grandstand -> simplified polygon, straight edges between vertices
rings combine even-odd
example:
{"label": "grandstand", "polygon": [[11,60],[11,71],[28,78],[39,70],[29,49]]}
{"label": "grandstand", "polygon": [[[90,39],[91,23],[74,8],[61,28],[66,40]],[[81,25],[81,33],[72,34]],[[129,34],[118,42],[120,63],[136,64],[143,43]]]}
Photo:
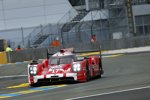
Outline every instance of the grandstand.
{"label": "grandstand", "polygon": [[[132,2],[129,0],[0,0],[0,5],[2,5],[0,9],[0,18],[1,25],[0,38],[4,38],[14,42],[14,46],[20,44],[25,47],[44,47],[49,46],[52,41],[53,41],[57,36],[65,47],[75,45],[82,43],[90,43],[90,39],[92,34],[96,34],[98,42],[102,42],[107,44],[109,43],[106,42],[118,39],[123,39],[135,37],[140,36],[145,36],[150,35],[150,23],[148,19],[150,19],[150,4],[149,0],[132,0]],[[18,6],[17,3],[21,3]]]}

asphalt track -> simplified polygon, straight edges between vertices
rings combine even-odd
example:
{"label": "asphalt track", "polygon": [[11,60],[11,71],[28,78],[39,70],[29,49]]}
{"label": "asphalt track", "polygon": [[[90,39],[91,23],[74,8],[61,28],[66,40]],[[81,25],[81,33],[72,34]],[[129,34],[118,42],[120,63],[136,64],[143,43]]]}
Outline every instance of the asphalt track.
{"label": "asphalt track", "polygon": [[[79,83],[75,84],[71,83],[67,83],[52,84],[47,86],[43,86],[34,88],[29,87],[28,84],[21,84],[23,83],[27,83],[27,77],[10,78],[0,79],[0,98],[6,100],[66,100],[64,99],[71,100],[150,100],[150,53],[141,53],[139,54],[132,54],[115,57],[107,58],[103,58],[103,67],[105,72],[101,79],[95,79],[85,83]],[[13,68],[14,66],[24,67],[27,65],[25,64],[22,64],[18,65],[14,65],[8,66],[6,67],[11,68],[10,72],[16,72],[17,75],[17,69]],[[26,70],[22,70],[22,74],[26,74]],[[2,69],[0,72],[1,73]]]}

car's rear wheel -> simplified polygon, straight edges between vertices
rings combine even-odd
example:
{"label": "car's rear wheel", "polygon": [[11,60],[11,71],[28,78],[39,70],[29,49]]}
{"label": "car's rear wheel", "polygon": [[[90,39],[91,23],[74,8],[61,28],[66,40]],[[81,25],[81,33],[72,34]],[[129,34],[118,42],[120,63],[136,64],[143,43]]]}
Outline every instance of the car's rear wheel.
{"label": "car's rear wheel", "polygon": [[103,69],[99,68],[99,73],[98,78],[101,78],[101,73],[102,75],[101,70]]}
{"label": "car's rear wheel", "polygon": [[103,71],[102,64],[101,60],[100,58],[99,67],[101,75],[104,74],[104,69]]}
{"label": "car's rear wheel", "polygon": [[99,66],[99,73],[98,78],[101,78],[102,73],[103,75],[102,63],[100,61]]}
{"label": "car's rear wheel", "polygon": [[91,79],[90,70],[87,62],[86,71],[86,81],[89,81]]}

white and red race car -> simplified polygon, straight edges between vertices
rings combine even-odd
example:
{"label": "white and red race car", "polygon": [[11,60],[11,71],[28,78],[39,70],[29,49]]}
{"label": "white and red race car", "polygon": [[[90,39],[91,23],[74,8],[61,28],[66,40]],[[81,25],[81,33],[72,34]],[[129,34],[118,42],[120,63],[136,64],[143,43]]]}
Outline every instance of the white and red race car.
{"label": "white and red race car", "polygon": [[46,82],[53,82],[58,81],[69,80],[81,82],[85,82],[89,80],[94,77],[101,77],[101,75],[103,72],[101,61],[101,57],[100,56],[96,56],[82,57],[79,56],[74,53],[73,54],[73,49],[61,49],[60,52],[58,52],[50,57],[49,58],[49,54],[47,58],[48,59],[43,60],[43,62],[42,63],[38,63],[35,61],[34,61],[28,65],[28,76],[29,84],[32,86],[39,84],[37,83]]}

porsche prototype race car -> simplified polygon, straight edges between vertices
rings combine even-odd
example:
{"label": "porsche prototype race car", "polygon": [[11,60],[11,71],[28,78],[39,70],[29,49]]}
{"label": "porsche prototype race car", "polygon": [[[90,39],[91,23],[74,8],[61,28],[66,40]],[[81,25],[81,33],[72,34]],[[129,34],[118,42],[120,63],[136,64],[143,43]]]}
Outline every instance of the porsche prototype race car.
{"label": "porsche prototype race car", "polygon": [[55,54],[54,54],[50,57],[49,58],[49,53],[47,59],[43,60],[43,62],[41,63],[36,62],[38,61],[33,61],[32,63],[28,64],[28,77],[29,83],[32,87],[33,86],[38,83],[45,82],[49,82],[62,81],[67,80],[67,81],[71,80],[72,81],[85,82],[90,80],[91,78],[96,77],[101,77],[101,75],[103,72],[101,61],[101,57],[99,56],[94,56],[84,57],[78,56],[75,52],[74,54],[73,49],[61,49],[60,51]]}

